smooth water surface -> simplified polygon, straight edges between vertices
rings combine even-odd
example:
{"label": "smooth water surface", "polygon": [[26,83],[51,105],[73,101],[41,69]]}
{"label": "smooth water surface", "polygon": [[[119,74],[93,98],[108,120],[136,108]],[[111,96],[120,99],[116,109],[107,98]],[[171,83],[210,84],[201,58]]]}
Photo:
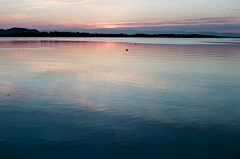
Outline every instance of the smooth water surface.
{"label": "smooth water surface", "polygon": [[[172,159],[205,158],[220,159],[224,158],[239,159],[240,157],[240,41],[236,39],[229,39],[224,41],[215,39],[207,39],[204,43],[195,39],[189,39],[184,42],[179,42],[161,43],[161,39],[155,44],[138,43],[110,42],[71,40],[38,39],[32,40],[0,39],[0,158],[22,158],[26,159],[39,158],[66,158],[77,159],[82,158],[86,159],[109,158],[135,158]],[[148,39],[137,39],[143,41]]]}
{"label": "smooth water surface", "polygon": [[152,44],[210,44],[235,43],[239,43],[240,39],[238,38],[120,38],[94,37],[67,37],[0,37],[0,41],[43,41],[41,42],[48,41],[54,41],[77,42],[118,42],[133,43]]}

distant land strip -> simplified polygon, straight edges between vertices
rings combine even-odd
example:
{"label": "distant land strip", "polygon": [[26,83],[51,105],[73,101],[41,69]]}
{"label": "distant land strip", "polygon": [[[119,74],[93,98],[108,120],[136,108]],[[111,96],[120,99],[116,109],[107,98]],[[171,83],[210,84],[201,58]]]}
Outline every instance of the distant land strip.
{"label": "distant land strip", "polygon": [[233,37],[219,36],[211,35],[191,34],[153,34],[155,35],[138,33],[136,34],[132,34],[132,35],[120,33],[121,34],[111,34],[95,33],[75,32],[60,32],[56,31],[52,32],[39,32],[39,31],[35,29],[29,30],[31,29],[21,28],[13,28],[6,30],[0,29],[0,37],[122,37],[120,38],[129,37],[138,37],[157,38],[161,37],[168,38],[240,38],[240,37]]}

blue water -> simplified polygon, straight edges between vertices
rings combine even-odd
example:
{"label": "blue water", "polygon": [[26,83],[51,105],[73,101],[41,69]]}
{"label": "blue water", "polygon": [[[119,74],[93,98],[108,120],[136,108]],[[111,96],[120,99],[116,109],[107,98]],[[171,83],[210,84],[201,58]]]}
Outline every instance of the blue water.
{"label": "blue water", "polygon": [[100,39],[90,38],[86,40],[79,38],[53,38],[49,39],[33,38],[0,38],[0,158],[22,158],[26,159],[39,158],[71,158],[75,159],[84,158],[88,159],[105,158],[157,158],[169,159],[174,158],[186,159],[190,158],[235,159],[240,158],[240,39],[164,39],[159,38],[151,39],[146,38],[128,39],[117,41],[113,38]]}

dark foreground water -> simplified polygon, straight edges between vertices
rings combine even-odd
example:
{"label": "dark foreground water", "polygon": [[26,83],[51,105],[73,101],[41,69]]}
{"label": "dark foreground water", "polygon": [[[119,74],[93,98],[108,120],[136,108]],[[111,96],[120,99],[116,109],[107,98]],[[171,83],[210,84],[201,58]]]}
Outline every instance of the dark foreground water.
{"label": "dark foreground water", "polygon": [[67,159],[96,159],[101,158],[118,159],[123,158],[150,159],[191,159],[195,158],[228,159],[240,159],[240,41],[224,41],[213,39],[197,43],[188,40],[189,44],[161,44],[161,40],[156,44],[141,44],[113,42],[88,42],[65,40],[21,40],[15,41],[3,39],[0,43],[0,159],[14,158],[33,159]]}

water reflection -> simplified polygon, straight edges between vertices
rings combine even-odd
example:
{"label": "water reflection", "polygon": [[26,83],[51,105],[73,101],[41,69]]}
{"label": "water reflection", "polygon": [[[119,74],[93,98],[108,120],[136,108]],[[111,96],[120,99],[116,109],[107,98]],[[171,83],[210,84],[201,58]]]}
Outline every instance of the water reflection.
{"label": "water reflection", "polygon": [[[196,154],[201,157],[223,158],[229,155],[233,157],[238,156],[239,145],[240,115],[239,111],[240,77],[240,45],[236,43],[189,45],[168,45],[117,43],[111,42],[29,41],[0,42],[0,127],[4,129],[0,133],[0,148],[7,157],[11,158],[9,151],[15,151],[18,157],[30,158],[37,156],[51,158],[59,152],[64,159],[67,155],[73,158],[95,158],[96,156],[118,158],[124,157],[145,158],[149,155],[153,158],[165,157],[174,158],[183,156],[179,158],[192,158]],[[40,156],[40,151],[45,151]]]}

